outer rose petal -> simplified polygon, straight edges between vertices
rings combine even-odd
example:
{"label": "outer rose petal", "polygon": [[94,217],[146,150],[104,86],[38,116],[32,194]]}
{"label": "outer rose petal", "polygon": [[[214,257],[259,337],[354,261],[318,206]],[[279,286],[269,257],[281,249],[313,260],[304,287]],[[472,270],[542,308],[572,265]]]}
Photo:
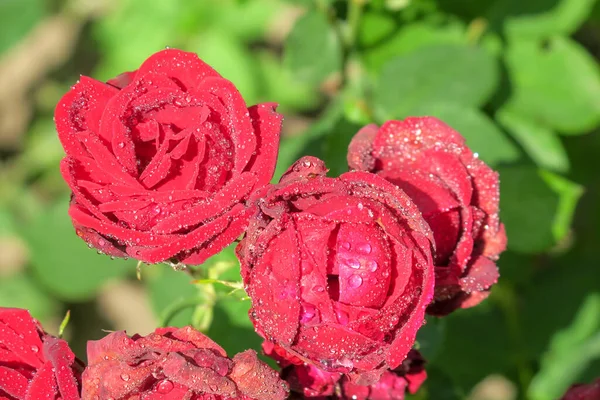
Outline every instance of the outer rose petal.
{"label": "outer rose petal", "polygon": [[588,385],[584,384],[577,384],[570,387],[561,400],[595,400],[600,399],[600,377],[596,381]]}
{"label": "outer rose petal", "polygon": [[39,323],[31,317],[28,311],[20,309],[0,308],[0,398],[23,400],[35,400],[43,398],[60,398],[66,400],[79,400],[80,362],[75,357],[65,341],[51,336],[45,333]]}
{"label": "outer rose petal", "polygon": [[[506,236],[498,215],[499,194],[498,175],[472,153],[459,133],[434,117],[406,118],[402,121],[388,121],[379,128],[373,125],[366,126],[357,133],[349,146],[348,161],[350,168],[378,174],[405,191],[416,204],[433,230],[436,244],[435,260],[437,281],[434,301],[427,309],[428,313],[435,315],[445,315],[457,308],[473,306],[485,298],[490,287],[496,281],[498,274],[494,262],[506,246]],[[484,265],[480,257],[488,259],[484,273],[477,267],[473,268],[476,260],[478,265]]]}

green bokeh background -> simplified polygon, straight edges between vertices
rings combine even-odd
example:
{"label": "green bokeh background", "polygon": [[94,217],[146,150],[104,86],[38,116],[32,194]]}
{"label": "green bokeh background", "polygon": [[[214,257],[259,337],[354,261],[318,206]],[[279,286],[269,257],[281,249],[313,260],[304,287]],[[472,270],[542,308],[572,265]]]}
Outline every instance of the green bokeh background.
{"label": "green bokeh background", "polygon": [[[191,278],[164,265],[142,266],[142,280],[136,280],[136,262],[99,256],[76,237],[67,214],[69,193],[59,174],[58,164],[63,154],[51,121],[55,104],[81,74],[104,80],[136,67],[152,53],[169,46],[195,52],[238,86],[249,105],[263,101],[277,101],[285,118],[277,177],[300,155],[309,154],[324,158],[333,176],[345,171],[345,147],[363,124],[420,115],[435,115],[462,133],[473,150],[501,175],[501,216],[507,227],[509,245],[499,262],[501,277],[488,300],[473,309],[461,310],[444,319],[430,318],[419,334],[419,345],[428,360],[429,378],[416,399],[555,400],[574,382],[590,382],[600,371],[600,0],[33,0],[0,0],[0,306],[25,307],[54,334],[67,309],[72,314],[65,336],[80,357],[85,358],[85,340],[102,338],[106,330],[124,329],[145,334],[170,316],[173,325],[196,324],[232,354],[261,344],[246,316],[250,302],[224,285],[191,284]],[[239,281],[231,247],[201,268],[205,277]]]}

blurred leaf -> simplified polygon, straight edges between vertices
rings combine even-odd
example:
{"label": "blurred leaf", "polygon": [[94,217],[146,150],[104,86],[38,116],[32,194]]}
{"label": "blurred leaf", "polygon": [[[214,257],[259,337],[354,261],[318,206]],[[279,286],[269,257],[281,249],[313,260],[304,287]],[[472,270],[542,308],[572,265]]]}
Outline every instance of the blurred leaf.
{"label": "blurred leaf", "polygon": [[257,60],[261,74],[261,81],[259,85],[263,92],[261,101],[272,101],[280,104],[279,112],[292,111],[301,111],[315,108],[320,98],[314,85],[294,79],[291,72],[286,68],[282,64],[271,52],[263,51],[257,55]]}
{"label": "blurred leaf", "polygon": [[518,110],[518,113],[561,133],[574,134],[585,133],[600,124],[600,72],[593,58],[579,45],[567,38],[555,37],[544,43],[522,40],[511,43],[506,54],[506,63],[513,87],[513,92],[507,106],[511,110]]}
{"label": "blurred leaf", "polygon": [[491,23],[503,24],[506,35],[519,40],[526,38],[540,39],[549,37],[557,34],[570,35],[584,22],[591,11],[596,0],[529,0],[525,1],[517,0],[498,0],[488,14]]}
{"label": "blurred leaf", "polygon": [[[428,368],[438,368],[448,375],[461,392],[468,393],[473,386],[492,373],[502,373],[515,367],[511,357],[510,342],[502,313],[489,300],[473,308],[459,310],[444,318],[446,322],[445,339],[441,346],[437,356]],[[453,385],[449,385],[447,393],[450,399],[451,392],[455,394],[457,390],[449,390]],[[439,397],[430,397],[435,400]]]}
{"label": "blurred leaf", "polygon": [[432,104],[423,105],[421,109],[414,110],[413,115],[433,116],[439,118],[460,133],[465,139],[467,144],[474,152],[478,153],[479,157],[489,165],[493,167],[501,163],[507,163],[517,161],[520,157],[520,151],[512,142],[496,125],[487,115],[475,108],[454,103],[434,103]]}
{"label": "blurred leaf", "polygon": [[535,253],[547,250],[566,235],[571,225],[573,213],[578,199],[581,194],[581,188],[577,185],[549,172],[526,166],[500,167],[501,191],[500,201],[501,211],[501,219],[505,223],[508,237],[508,246],[511,250],[527,253]]}
{"label": "blurred leaf", "polygon": [[578,377],[592,360],[600,358],[600,293],[594,293],[588,295],[569,326],[554,335],[549,348],[542,358],[540,370],[533,379],[528,391],[529,398],[533,400],[554,400],[563,394],[571,384],[575,383]]}
{"label": "blurred leaf", "polygon": [[284,63],[296,78],[312,83],[319,83],[332,74],[341,70],[342,54],[342,46],[339,38],[327,19],[322,13],[315,10],[308,12],[297,20],[285,43],[284,52]]}
{"label": "blurred leaf", "polygon": [[360,47],[366,48],[375,45],[379,42],[384,40],[396,32],[397,24],[393,16],[387,13],[373,12],[368,12],[363,15],[359,29],[357,40]]}
{"label": "blurred leaf", "polygon": [[567,172],[569,169],[569,159],[560,139],[553,131],[542,126],[510,109],[500,109],[496,114],[496,118],[521,145],[536,164],[541,167],[560,172]]}
{"label": "blurred leaf", "polygon": [[424,48],[393,59],[384,66],[374,93],[375,114],[381,121],[402,118],[412,115],[415,110],[423,110],[429,105],[435,103],[456,103],[466,106],[479,106],[485,103],[495,89],[498,82],[498,72],[495,60],[482,49],[472,47],[449,45],[441,45]]}
{"label": "blurred leaf", "polygon": [[208,63],[224,77],[234,83],[248,105],[256,104],[258,95],[257,78],[258,72],[253,58],[244,45],[229,34],[218,30],[214,29],[204,33],[196,38],[188,45],[187,50],[196,52],[202,60]]}
{"label": "blurred leaf", "polygon": [[432,400],[463,400],[467,398],[452,380],[450,376],[442,369],[438,367],[426,365],[427,377],[426,381],[424,383],[424,388],[417,392],[417,397],[421,392],[425,391],[427,395],[425,398]]}
{"label": "blurred leaf", "polygon": [[417,340],[419,344],[419,351],[428,362],[434,361],[437,354],[439,352],[444,340],[446,327],[445,319],[427,316],[425,325],[419,329],[417,336]]}
{"label": "blurred leaf", "polygon": [[[367,13],[365,22],[361,32],[362,39],[368,47],[363,50],[362,55],[365,64],[370,71],[376,74],[380,72],[385,63],[396,57],[410,53],[426,47],[447,44],[464,44],[466,41],[464,25],[456,21],[443,24],[437,24],[422,22],[411,23],[395,29],[390,32],[390,23],[378,17],[370,17]],[[379,40],[379,43],[372,43],[375,39]],[[375,30],[374,24],[380,25]],[[377,33],[375,36],[372,32]]]}
{"label": "blurred leaf", "polygon": [[[200,303],[199,293],[195,286],[191,283],[192,279],[189,275],[181,271],[176,271],[166,265],[158,264],[149,266],[142,266],[143,276],[143,282],[147,283],[148,293],[155,315],[162,318],[166,310],[173,307],[177,303],[181,304],[188,299],[197,299],[195,304]],[[186,307],[182,307],[173,317],[169,322],[169,326],[174,326],[181,327],[191,324],[194,306],[190,304]]]}
{"label": "blurred leaf", "polygon": [[11,307],[28,309],[34,318],[42,320],[46,320],[52,317],[58,312],[59,304],[51,297],[33,280],[31,276],[25,273],[20,273],[7,277],[0,278],[0,307]]}
{"label": "blurred leaf", "polygon": [[69,200],[65,198],[48,208],[30,223],[22,226],[22,234],[29,246],[32,266],[36,279],[55,295],[61,299],[72,301],[83,301],[93,298],[100,286],[110,279],[119,278],[133,273],[135,262],[119,259],[111,260],[107,255],[99,255],[93,250],[88,248],[85,242],[77,236],[68,215]]}
{"label": "blurred leaf", "polygon": [[43,0],[2,0],[0,3],[0,55],[14,45],[28,33],[42,18],[46,11],[46,2]]}
{"label": "blurred leaf", "polygon": [[540,174],[542,178],[551,189],[559,196],[559,200],[557,212],[553,221],[552,231],[555,239],[558,242],[568,234],[578,201],[584,192],[583,187],[551,172],[542,170]]}
{"label": "blurred leaf", "polygon": [[[323,139],[321,138],[334,130],[335,125],[339,122],[343,115],[343,105],[341,101],[337,101],[330,104],[317,121],[311,125],[309,129],[303,133],[295,136],[282,138],[280,146],[276,170],[272,182],[278,182],[281,176],[296,160],[305,155],[310,155],[317,156],[321,154],[321,148],[311,153],[306,151],[307,147]],[[346,149],[342,152],[345,158]]]}

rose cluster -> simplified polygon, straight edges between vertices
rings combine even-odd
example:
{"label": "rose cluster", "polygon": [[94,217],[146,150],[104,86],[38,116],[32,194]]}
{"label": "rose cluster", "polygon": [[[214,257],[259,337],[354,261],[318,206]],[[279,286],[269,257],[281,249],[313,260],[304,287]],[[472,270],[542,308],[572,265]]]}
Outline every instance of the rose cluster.
{"label": "rose cluster", "polygon": [[484,300],[499,276],[495,262],[506,245],[506,234],[499,218],[499,176],[469,149],[459,133],[435,118],[423,117],[366,126],[355,135],[347,151],[348,172],[336,177],[327,177],[327,166],[319,158],[304,156],[290,166],[277,183],[271,184],[277,160],[282,117],[271,102],[248,107],[236,87],[193,54],[169,48],[150,57],[138,69],[103,83],[84,76],[61,100],[55,112],[56,129],[67,156],[61,162],[61,172],[72,192],[69,213],[77,234],[91,247],[115,257],[131,257],[147,263],[199,264],[243,236],[236,249],[243,285],[252,303],[249,315],[257,333],[264,338],[263,351],[281,365],[279,374],[258,359],[253,349],[228,358],[223,348],[193,328],[160,328],[146,337],[115,332],[98,341],[88,343],[88,366],[84,369],[63,340],[47,335],[25,311],[3,309],[0,320],[0,399],[60,398],[65,399],[285,399],[291,388],[293,398],[401,400],[407,392],[414,393],[426,378],[425,361],[413,346],[426,314],[444,316],[459,308],[472,307]]}

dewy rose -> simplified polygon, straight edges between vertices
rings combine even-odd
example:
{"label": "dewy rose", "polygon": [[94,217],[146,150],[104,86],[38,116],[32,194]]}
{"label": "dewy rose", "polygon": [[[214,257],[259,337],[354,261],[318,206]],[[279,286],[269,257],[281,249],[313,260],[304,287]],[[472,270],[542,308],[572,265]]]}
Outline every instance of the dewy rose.
{"label": "dewy rose", "polygon": [[253,190],[269,182],[274,171],[278,150],[281,116],[275,112],[275,103],[266,103],[248,108],[235,86],[192,53],[171,49],[156,53],[144,62],[137,71],[126,73],[106,83],[82,76],[80,80],[62,99],[56,108],[55,120],[59,138],[66,152],[60,168],[73,193],[69,212],[78,235],[98,250],[116,257],[132,257],[151,263],[166,261],[199,264],[228,245],[244,232],[248,219],[248,211],[243,204]]}
{"label": "dewy rose", "polygon": [[349,147],[348,162],[351,169],[373,172],[393,183],[406,192],[419,208],[434,234],[436,247],[435,258],[436,285],[434,302],[428,307],[428,312],[435,315],[445,315],[457,308],[466,308],[477,304],[487,297],[490,287],[497,281],[498,271],[495,262],[507,244],[504,227],[499,220],[499,189],[498,174],[491,169],[468,148],[462,136],[438,119],[430,117],[408,118],[403,121],[388,121],[379,128],[375,125],[367,125],[354,137]]}
{"label": "dewy rose", "polygon": [[597,378],[595,381],[589,384],[578,384],[572,385],[561,399],[562,400],[596,400],[600,399],[600,378]]}
{"label": "dewy rose", "polygon": [[136,335],[129,337],[122,331],[112,333],[100,340],[88,342],[88,366],[83,375],[82,400],[106,399],[121,400],[146,399],[180,399],[199,400],[203,399],[280,400],[287,398],[288,390],[287,386],[269,366],[258,359],[254,350],[248,350],[229,359],[223,349],[211,339],[190,327],[182,328],[160,328],[146,337]]}
{"label": "dewy rose", "polygon": [[76,400],[80,399],[79,390],[79,384],[83,365],[76,358],[65,341],[52,336],[45,333],[39,323],[33,319],[27,310],[7,308],[0,308],[0,399],[14,400],[49,399]]}
{"label": "dewy rose", "polygon": [[251,318],[258,333],[270,342],[282,348],[293,357],[314,365],[325,371],[345,373],[357,384],[366,385],[376,382],[385,370],[400,365],[413,345],[417,331],[422,325],[426,306],[432,298],[434,281],[431,251],[432,234],[416,207],[403,192],[377,175],[361,172],[346,173],[337,178],[327,178],[324,162],[313,157],[304,157],[295,163],[284,175],[278,185],[263,188],[254,198],[257,208],[245,237],[237,248],[243,279],[249,296],[252,300]]}

